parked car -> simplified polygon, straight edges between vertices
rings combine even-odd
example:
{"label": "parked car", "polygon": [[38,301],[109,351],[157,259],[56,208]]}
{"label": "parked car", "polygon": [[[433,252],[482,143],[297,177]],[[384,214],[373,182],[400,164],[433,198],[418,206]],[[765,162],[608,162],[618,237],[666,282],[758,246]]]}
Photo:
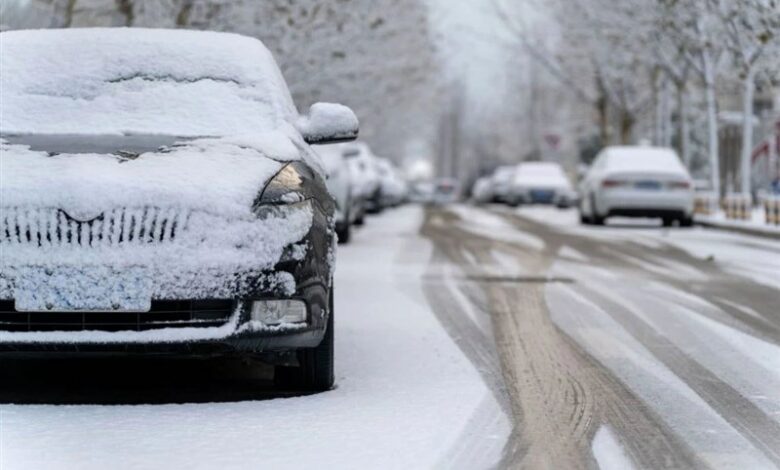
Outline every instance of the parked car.
{"label": "parked car", "polygon": [[408,189],[407,184],[397,168],[388,160],[383,158],[377,158],[375,162],[375,168],[379,177],[380,184],[379,203],[382,208],[389,208],[397,206],[406,200]]}
{"label": "parked car", "polygon": [[494,197],[493,184],[493,178],[490,176],[484,176],[477,179],[472,186],[471,195],[473,201],[478,204],[484,204],[492,201]]}
{"label": "parked car", "polygon": [[434,180],[433,185],[434,188],[432,198],[432,202],[435,204],[449,204],[457,202],[460,197],[460,184],[456,178],[443,177]]}
{"label": "parked car", "polygon": [[354,224],[360,211],[360,201],[354,197],[352,175],[348,159],[344,155],[344,145],[329,145],[317,146],[316,150],[322,160],[327,176],[326,184],[329,191],[336,201],[335,220],[335,227],[339,243],[349,243],[351,236],[351,228]]}
{"label": "parked car", "polygon": [[494,172],[492,177],[493,193],[493,202],[502,203],[510,203],[514,202],[511,195],[512,184],[516,171],[516,166],[514,165],[499,166]]}
{"label": "parked car", "polygon": [[524,204],[551,204],[563,208],[571,206],[576,200],[577,196],[568,178],[559,164],[552,162],[525,162],[518,165],[512,180],[509,199],[513,205]]}
{"label": "parked car", "polygon": [[433,181],[429,180],[422,180],[418,181],[415,181],[410,184],[409,193],[409,200],[414,203],[427,204],[433,202],[435,191],[435,185]]}
{"label": "parked car", "polygon": [[361,226],[364,222],[365,214],[369,212],[373,213],[378,212],[380,193],[381,188],[379,176],[376,170],[375,161],[375,157],[368,145],[363,142],[353,142],[355,143],[344,144],[344,155],[348,160],[350,166],[351,178],[353,182],[353,191],[356,200],[359,200],[359,205],[358,214],[356,214],[356,224]]}
{"label": "parked car", "polygon": [[0,353],[38,355],[166,354],[190,357],[233,356],[258,358],[276,366],[277,380],[315,390],[329,389],[334,382],[333,219],[335,204],[327,190],[319,159],[308,145],[355,139],[359,121],[347,107],[316,103],[306,116],[299,116],[274,58],[259,40],[232,34],[179,30],[98,28],[1,32],[0,129],[3,138],[0,153]]}
{"label": "parked car", "polygon": [[580,215],[583,223],[602,225],[607,217],[617,216],[638,217],[660,217],[665,226],[670,226],[675,220],[684,226],[692,225],[693,199],[693,186],[691,177],[674,150],[663,148],[635,146],[619,146],[605,148],[597,157],[581,184]]}

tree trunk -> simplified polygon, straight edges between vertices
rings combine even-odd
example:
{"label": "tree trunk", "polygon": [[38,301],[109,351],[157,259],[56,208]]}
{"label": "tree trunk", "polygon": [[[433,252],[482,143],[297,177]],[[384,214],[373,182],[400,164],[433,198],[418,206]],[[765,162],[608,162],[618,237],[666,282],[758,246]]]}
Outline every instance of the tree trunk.
{"label": "tree trunk", "polygon": [[663,139],[663,117],[661,93],[661,88],[660,84],[661,80],[661,74],[659,69],[655,69],[653,77],[653,94],[655,118],[654,141],[655,145],[662,145]]}
{"label": "tree trunk", "polygon": [[601,144],[604,148],[610,144],[609,120],[608,109],[608,103],[605,95],[602,93],[597,100],[596,105],[598,115]]}
{"label": "tree trunk", "polygon": [[750,67],[747,71],[743,84],[744,88],[743,95],[743,128],[742,132],[741,163],[741,178],[740,189],[743,195],[751,195],[751,179],[753,139],[753,101],[755,89],[755,75],[754,68]]}
{"label": "tree trunk", "polygon": [[689,98],[685,83],[679,83],[677,90],[678,94],[679,128],[680,138],[679,151],[686,168],[691,169],[691,160],[690,139],[689,120],[688,116],[689,112]]}
{"label": "tree trunk", "polygon": [[662,112],[661,129],[661,137],[660,144],[665,147],[671,147],[672,136],[671,127],[671,117],[670,92],[669,83],[667,79],[663,79],[661,85],[661,95],[662,103],[661,108]]}
{"label": "tree trunk", "polygon": [[718,135],[717,106],[715,95],[714,78],[714,68],[711,60],[707,54],[704,60],[704,76],[707,111],[708,135],[708,149],[710,165],[712,189],[715,195],[719,198],[721,193],[720,182],[719,148]]}
{"label": "tree trunk", "polygon": [[621,112],[620,130],[621,144],[626,145],[630,145],[631,143],[633,133],[633,129],[635,122],[635,118],[631,114],[624,110]]}

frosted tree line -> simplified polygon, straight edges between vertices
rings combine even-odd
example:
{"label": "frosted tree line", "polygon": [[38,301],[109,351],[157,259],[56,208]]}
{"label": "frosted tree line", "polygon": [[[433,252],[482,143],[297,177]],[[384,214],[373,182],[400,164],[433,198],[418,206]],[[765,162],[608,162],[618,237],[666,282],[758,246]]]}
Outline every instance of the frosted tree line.
{"label": "frosted tree line", "polygon": [[[777,86],[780,72],[780,2],[776,0],[553,0],[536,3],[539,9],[549,9],[558,27],[536,35],[523,22],[509,0],[493,0],[497,13],[512,29],[521,47],[550,73],[570,94],[594,111],[602,143],[635,143],[643,137],[649,137],[658,145],[676,145],[685,163],[694,169],[700,165],[708,170],[713,190],[720,193],[718,133],[719,125],[719,104],[727,93],[737,89],[742,102],[740,118],[742,123],[741,174],[740,189],[747,193],[751,191],[750,170],[752,149],[755,143],[753,102],[756,86]],[[696,155],[703,155],[707,160],[697,162]]]}

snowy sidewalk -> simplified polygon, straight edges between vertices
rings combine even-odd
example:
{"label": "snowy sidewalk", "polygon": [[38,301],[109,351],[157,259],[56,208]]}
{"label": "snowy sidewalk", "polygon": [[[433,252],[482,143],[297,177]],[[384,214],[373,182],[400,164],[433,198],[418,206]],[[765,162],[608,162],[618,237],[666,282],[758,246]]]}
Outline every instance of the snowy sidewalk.
{"label": "snowy sidewalk", "polygon": [[780,226],[765,223],[765,214],[763,209],[754,209],[751,220],[746,221],[742,220],[727,219],[722,211],[712,215],[705,215],[697,214],[694,218],[696,223],[703,226],[722,229],[747,234],[780,239]]}

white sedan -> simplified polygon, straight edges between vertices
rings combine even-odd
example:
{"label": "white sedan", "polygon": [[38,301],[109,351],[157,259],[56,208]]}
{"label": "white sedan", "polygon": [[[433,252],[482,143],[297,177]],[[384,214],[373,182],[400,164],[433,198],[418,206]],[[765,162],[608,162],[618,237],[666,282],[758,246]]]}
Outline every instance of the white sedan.
{"label": "white sedan", "polygon": [[553,162],[525,162],[518,165],[512,181],[510,193],[510,201],[513,205],[526,204],[553,204],[562,208],[571,206],[576,201],[576,194],[568,178],[560,165]]}
{"label": "white sedan", "polygon": [[611,216],[641,217],[660,217],[665,226],[671,226],[676,219],[682,226],[692,225],[693,199],[693,187],[690,175],[674,151],[666,148],[627,146],[617,146],[604,149],[596,158],[581,184],[580,216],[583,223],[601,225]]}

